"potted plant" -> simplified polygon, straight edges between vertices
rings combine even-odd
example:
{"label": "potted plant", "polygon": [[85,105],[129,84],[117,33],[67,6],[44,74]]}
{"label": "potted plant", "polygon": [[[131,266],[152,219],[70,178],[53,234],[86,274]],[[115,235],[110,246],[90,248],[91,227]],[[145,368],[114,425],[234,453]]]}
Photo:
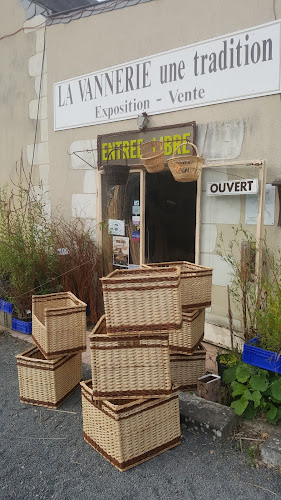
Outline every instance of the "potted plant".
{"label": "potted plant", "polygon": [[218,246],[217,253],[231,267],[232,284],[230,288],[231,297],[241,314],[245,342],[243,352],[243,361],[249,364],[275,372],[281,373],[281,253],[270,249],[265,238],[263,242],[263,254],[264,266],[261,280],[257,282],[254,266],[257,245],[253,236],[240,226],[234,229],[235,238],[229,243],[228,249],[224,249],[222,235]]}

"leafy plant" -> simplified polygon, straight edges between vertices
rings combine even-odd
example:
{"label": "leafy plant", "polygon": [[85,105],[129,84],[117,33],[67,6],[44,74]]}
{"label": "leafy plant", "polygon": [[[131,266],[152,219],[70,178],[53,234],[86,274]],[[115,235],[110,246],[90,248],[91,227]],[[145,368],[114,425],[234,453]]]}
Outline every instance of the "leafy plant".
{"label": "leafy plant", "polygon": [[[95,243],[92,235],[79,220],[67,222],[60,216],[53,219],[47,214],[43,193],[38,192],[36,196],[30,178],[26,175],[21,158],[18,173],[17,184],[14,184],[13,190],[9,191],[7,187],[1,190],[0,197],[0,297],[13,303],[18,316],[25,317],[26,311],[31,310],[32,295],[48,294],[60,291],[71,291],[79,298],[88,304],[88,312],[90,321],[95,323],[100,316],[102,309],[102,299],[99,278],[102,274],[101,254]],[[60,248],[67,248],[67,255],[57,255]]]}
{"label": "leafy plant", "polygon": [[257,368],[242,362],[240,362],[235,365],[225,370],[223,374],[223,379],[226,384],[230,384],[232,392],[231,395],[233,399],[230,406],[234,409],[235,413],[239,415],[243,415],[246,419],[253,419],[259,414],[265,414],[270,423],[275,424],[281,421],[281,376],[269,371]]}
{"label": "leafy plant", "polygon": [[264,349],[276,352],[281,354],[281,252],[277,249],[273,250],[268,246],[266,236],[262,243],[264,266],[262,276],[259,280],[255,273],[254,265],[257,248],[257,243],[253,235],[245,230],[242,226],[234,228],[234,237],[230,242],[227,249],[225,247],[222,234],[220,234],[217,249],[217,254],[230,266],[232,282],[230,289],[230,293],[233,301],[241,315],[245,339],[248,343],[252,337],[259,335],[260,337],[258,346]]}
{"label": "leafy plant", "polygon": [[217,362],[224,366],[229,367],[234,366],[241,358],[241,354],[235,351],[228,350],[228,351],[221,352],[223,351],[218,351],[217,358]]}
{"label": "leafy plant", "polygon": [[54,247],[51,233],[46,218],[43,205],[37,199],[30,197],[30,191],[24,187],[21,177],[17,189],[9,195],[7,189],[2,189],[0,203],[0,257],[1,295],[14,304],[18,314],[24,317],[26,310],[31,310],[31,295],[35,289],[39,294],[50,293],[57,291],[58,281],[52,277],[59,275],[59,263],[57,253]]}

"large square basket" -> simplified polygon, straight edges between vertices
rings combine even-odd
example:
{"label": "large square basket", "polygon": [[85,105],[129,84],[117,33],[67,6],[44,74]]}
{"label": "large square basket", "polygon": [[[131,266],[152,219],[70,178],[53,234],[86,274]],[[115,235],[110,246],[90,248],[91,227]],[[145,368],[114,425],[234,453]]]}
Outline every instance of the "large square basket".
{"label": "large square basket", "polygon": [[81,382],[82,395],[83,429],[84,439],[98,452],[120,471],[125,471],[179,444],[181,439],[178,391],[174,388],[171,395],[160,399],[137,399],[129,402],[121,399],[116,401],[111,400],[97,401],[93,400],[92,386],[91,381]]}
{"label": "large square basket", "polygon": [[182,315],[179,287],[180,283],[180,266],[170,266],[165,268],[147,268],[127,270],[115,270],[106,277],[101,278],[102,283],[107,329],[108,335],[119,333],[137,333],[142,334],[153,333],[165,333],[181,327]]}
{"label": "large square basket", "polygon": [[26,403],[53,408],[58,408],[76,388],[79,384],[82,378],[81,357],[81,353],[75,353],[71,355],[61,357],[54,360],[47,360],[37,347],[32,348],[16,356],[17,362],[20,397],[20,401]]}
{"label": "large square basket", "polygon": [[197,382],[198,378],[203,376],[206,372],[205,363],[206,365],[206,351],[201,344],[197,349],[191,356],[187,356],[179,354],[171,354],[171,373],[172,383],[178,385],[180,390],[195,390],[197,387]]}
{"label": "large square basket", "polygon": [[73,352],[86,350],[86,304],[80,300],[70,292],[63,292],[53,294],[37,296],[32,296],[32,337],[34,341],[46,358],[49,359]]}
{"label": "large square basket", "polygon": [[107,335],[106,319],[103,315],[93,330],[90,336],[92,379],[92,390],[94,399],[127,398],[135,399],[139,397],[161,397],[171,393],[171,378],[170,367],[169,338],[168,334],[132,335]]}
{"label": "large square basket", "polygon": [[177,353],[191,355],[201,342],[202,342],[204,335],[205,309],[194,309],[196,310],[187,311],[182,313],[182,326],[180,330],[175,330],[174,332],[170,332],[169,337],[169,343],[170,349],[173,353]]}
{"label": "large square basket", "polygon": [[203,266],[185,261],[180,261],[176,262],[152,263],[145,265],[151,268],[173,266],[180,266],[181,271],[180,276],[180,289],[182,306],[187,308],[196,309],[194,308],[209,307],[211,304],[212,274],[212,268],[204,267]]}

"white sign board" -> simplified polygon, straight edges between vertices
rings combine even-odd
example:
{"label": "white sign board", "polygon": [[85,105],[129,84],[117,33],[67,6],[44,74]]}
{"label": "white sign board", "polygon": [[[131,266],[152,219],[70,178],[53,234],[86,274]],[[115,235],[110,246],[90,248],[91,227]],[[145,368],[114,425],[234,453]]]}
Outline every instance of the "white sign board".
{"label": "white sign board", "polygon": [[54,129],[59,130],[134,118],[146,111],[150,115],[238,100],[279,93],[280,89],[280,32],[281,20],[233,33],[122,64],[54,84]]}
{"label": "white sign board", "polygon": [[125,236],[125,221],[123,220],[109,219],[108,222],[108,233],[114,235]]}
{"label": "white sign board", "polygon": [[[264,221],[264,225],[274,225],[275,209],[275,187],[270,184],[266,184],[265,200]],[[246,208],[245,223],[248,225],[256,225],[257,221],[258,203],[258,196],[246,196]]]}
{"label": "white sign board", "polygon": [[219,182],[208,182],[206,192],[207,196],[230,195],[254,194],[258,193],[259,186],[258,179],[245,179],[237,181],[231,180]]}

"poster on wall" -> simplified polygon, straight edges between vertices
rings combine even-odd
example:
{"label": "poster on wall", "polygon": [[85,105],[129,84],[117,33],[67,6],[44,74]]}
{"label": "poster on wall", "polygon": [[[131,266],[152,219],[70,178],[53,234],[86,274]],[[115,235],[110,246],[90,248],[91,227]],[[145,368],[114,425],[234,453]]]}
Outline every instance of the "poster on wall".
{"label": "poster on wall", "polygon": [[[275,211],[275,187],[270,184],[266,184],[265,200],[264,221],[264,225],[274,225]],[[250,196],[246,196],[246,205],[245,224],[250,225],[257,225],[258,201],[258,195],[252,195]]]}
{"label": "poster on wall", "polygon": [[128,268],[129,264],[129,238],[127,237],[113,236],[113,265],[115,266]]}
{"label": "poster on wall", "polygon": [[108,233],[114,235],[121,236],[125,236],[125,221],[123,220],[112,219],[108,219]]}
{"label": "poster on wall", "polygon": [[217,37],[124,63],[62,81],[54,83],[54,130],[60,130],[112,122],[135,118],[145,112],[149,115],[153,115],[198,107],[280,93],[280,33],[281,21],[277,20],[266,24],[223,35]]}

